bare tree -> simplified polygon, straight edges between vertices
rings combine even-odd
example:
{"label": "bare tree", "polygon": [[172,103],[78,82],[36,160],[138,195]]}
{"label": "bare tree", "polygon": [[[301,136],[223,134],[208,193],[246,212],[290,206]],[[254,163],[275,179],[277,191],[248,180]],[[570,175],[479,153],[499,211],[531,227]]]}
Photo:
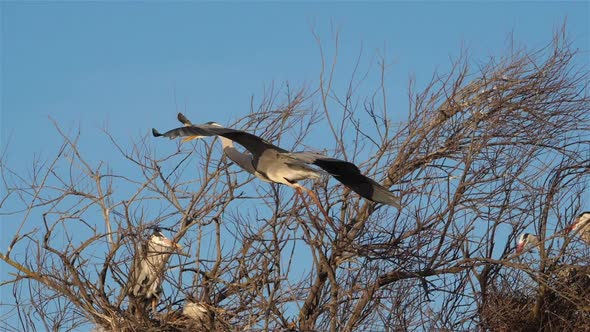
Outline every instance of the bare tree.
{"label": "bare tree", "polygon": [[[408,118],[404,123],[393,124],[385,81],[388,66],[381,60],[380,80],[371,96],[361,95],[359,86],[368,80],[355,69],[345,92],[333,88],[334,69],[323,56],[318,88],[293,91],[288,85],[281,89],[272,88],[250,113],[232,125],[294,150],[301,147],[321,124],[330,130],[335,149],[325,153],[360,164],[364,172],[401,195],[404,207],[400,211],[364,200],[327,177],[312,186],[334,223],[329,223],[313,204],[310,211],[302,208],[301,198],[289,188],[260,182],[227,162],[214,139],[185,144],[158,141],[178,148],[169,154],[154,153],[152,140],[147,135],[134,144],[120,143],[106,133],[123,161],[134,166],[135,175],[116,173],[113,165],[91,162],[77,144],[78,135],[67,135],[55,124],[64,141],[52,159],[33,167],[29,179],[3,162],[0,168],[6,195],[0,204],[20,202],[21,209],[2,212],[22,221],[9,249],[0,257],[15,273],[14,278],[3,282],[2,287],[12,287],[18,326],[6,325],[6,330],[74,330],[87,323],[112,331],[257,330],[346,331],[435,329],[439,330],[590,329],[587,270],[589,247],[561,232],[583,206],[590,172],[588,69],[576,67],[576,55],[561,30],[545,48],[533,51],[511,47],[507,54],[478,67],[464,54],[454,61],[449,73],[436,73],[422,92],[410,81]],[[134,316],[125,293],[135,250],[144,240],[149,226],[168,227],[176,242],[182,243],[188,256],[172,254],[157,310]],[[514,239],[526,229],[536,232],[541,244],[518,255],[514,253]]]}

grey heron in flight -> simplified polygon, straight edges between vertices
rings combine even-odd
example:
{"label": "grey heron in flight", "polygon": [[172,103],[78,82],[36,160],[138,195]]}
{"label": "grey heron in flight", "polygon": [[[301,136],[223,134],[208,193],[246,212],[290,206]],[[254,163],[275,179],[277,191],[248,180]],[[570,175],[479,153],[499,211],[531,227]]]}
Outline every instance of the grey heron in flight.
{"label": "grey heron in flight", "polygon": [[[266,182],[284,184],[293,188],[300,194],[302,189],[307,191],[320,207],[319,201],[313,192],[297,183],[299,180],[319,178],[322,173],[309,165],[315,165],[335,178],[344,185],[361,196],[371,201],[401,208],[400,199],[378,183],[362,174],[357,166],[352,163],[310,152],[291,152],[274,145],[255,135],[239,130],[224,127],[212,122],[202,125],[193,125],[179,112],[178,119],[186,125],[163,133],[153,128],[151,133],[156,137],[167,137],[171,139],[184,136],[183,142],[207,136],[219,136],[228,140],[222,140],[226,154],[240,166]],[[236,142],[244,147],[251,154],[242,154],[227,143],[231,141]],[[236,159],[232,158],[229,151]]]}
{"label": "grey heron in flight", "polygon": [[134,261],[130,273],[127,288],[127,295],[130,299],[130,308],[137,311],[138,309],[144,312],[148,303],[151,303],[152,313],[155,313],[157,303],[158,303],[162,289],[161,287],[166,264],[170,256],[174,251],[183,248],[178,244],[173,242],[164,235],[159,228],[154,228],[153,232],[146,243],[142,243],[137,249],[134,257]]}
{"label": "grey heron in flight", "polygon": [[590,244],[590,211],[586,211],[581,213],[577,216],[572,224],[565,229],[566,233],[571,233],[569,232],[574,231],[579,234],[583,241]]}

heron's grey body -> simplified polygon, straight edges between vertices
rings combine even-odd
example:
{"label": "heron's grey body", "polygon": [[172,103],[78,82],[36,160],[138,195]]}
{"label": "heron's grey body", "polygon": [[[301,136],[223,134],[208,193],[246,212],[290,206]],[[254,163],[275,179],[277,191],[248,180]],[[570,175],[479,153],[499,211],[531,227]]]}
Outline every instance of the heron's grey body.
{"label": "heron's grey body", "polygon": [[[309,165],[315,165],[331,175],[343,184],[361,196],[372,201],[393,206],[401,209],[400,199],[375,181],[363,175],[355,164],[349,162],[309,152],[291,152],[274,145],[255,135],[239,130],[225,128],[213,123],[201,125],[193,125],[180,113],[178,117],[186,126],[170,130],[162,135],[155,129],[151,130],[155,137],[163,136],[172,139],[185,136],[185,140],[207,136],[220,136],[224,145],[224,152],[241,167],[265,181],[270,182],[285,184],[295,188],[300,188],[297,182],[301,180],[319,178],[322,173]],[[246,157],[227,143],[223,138],[238,143],[252,154]]]}
{"label": "heron's grey body", "polygon": [[175,244],[163,235],[160,230],[155,229],[147,242],[138,247],[135,255],[132,269],[130,274],[127,294],[130,298],[131,307],[145,309],[150,302],[152,303],[152,310],[155,310],[155,305],[159,299],[161,293],[164,270],[168,260],[173,250],[179,246]]}

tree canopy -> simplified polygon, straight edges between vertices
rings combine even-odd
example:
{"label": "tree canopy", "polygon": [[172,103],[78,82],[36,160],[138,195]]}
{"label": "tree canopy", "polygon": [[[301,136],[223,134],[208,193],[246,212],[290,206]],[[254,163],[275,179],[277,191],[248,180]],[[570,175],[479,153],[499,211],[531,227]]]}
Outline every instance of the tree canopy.
{"label": "tree canopy", "polygon": [[[34,231],[13,233],[11,245],[0,257],[13,273],[13,278],[2,282],[2,287],[11,287],[20,326],[7,327],[15,331],[41,329],[67,331],[91,324],[101,331],[268,330],[333,331],[464,330],[590,330],[590,279],[588,245],[575,235],[563,231],[584,208],[590,171],[590,98],[588,94],[588,69],[576,66],[577,51],[572,49],[562,29],[547,46],[537,50],[509,46],[503,56],[472,60],[466,53],[453,61],[449,73],[434,73],[428,86],[420,87],[410,81],[407,121],[392,122],[383,59],[374,95],[360,95],[356,87],[364,75],[355,72],[344,92],[333,87],[334,68],[325,58],[317,85],[294,88],[289,85],[268,91],[259,105],[251,105],[250,112],[227,126],[253,133],[292,151],[313,148],[317,130],[330,137],[333,149],[319,152],[352,162],[402,199],[402,210],[365,201],[330,177],[303,183],[314,191],[334,223],[329,223],[311,199],[304,202],[291,188],[261,182],[227,160],[217,140],[209,138],[186,143],[154,140],[149,133],[134,142],[121,142],[105,132],[101,139],[111,140],[116,162],[91,161],[90,152],[76,144],[81,133],[67,134],[58,123],[54,124],[64,141],[52,157],[26,171],[13,169],[7,160],[0,164],[4,193],[0,205],[16,201],[21,208],[3,213],[19,217],[21,225],[36,224]],[[171,254],[157,311],[138,316],[131,313],[125,291],[135,252],[156,225],[183,246],[183,252]],[[181,313],[188,302],[197,303],[210,313],[206,324]],[[540,244],[515,254],[515,240],[526,231],[537,235]],[[134,174],[118,174],[116,163],[132,164]],[[166,153],[154,146],[169,145]],[[178,125],[171,117],[170,128]]]}

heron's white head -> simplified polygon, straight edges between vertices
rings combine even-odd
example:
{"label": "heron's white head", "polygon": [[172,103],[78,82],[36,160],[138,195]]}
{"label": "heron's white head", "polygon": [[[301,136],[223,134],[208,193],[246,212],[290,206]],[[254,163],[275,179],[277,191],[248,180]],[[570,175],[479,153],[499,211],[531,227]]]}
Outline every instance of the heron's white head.
{"label": "heron's white head", "polygon": [[149,240],[151,244],[162,247],[164,250],[169,249],[180,249],[183,247],[176,243],[175,243],[169,239],[162,233],[160,229],[156,228],[151,236]]}
{"label": "heron's white head", "polygon": [[522,252],[525,248],[532,247],[538,245],[538,239],[536,236],[529,233],[525,233],[520,235],[519,239],[517,244],[516,253],[518,253]]}
{"label": "heron's white head", "polygon": [[586,211],[581,213],[575,218],[573,223],[565,229],[566,234],[576,230],[581,229],[585,226],[590,223],[590,211]]}

